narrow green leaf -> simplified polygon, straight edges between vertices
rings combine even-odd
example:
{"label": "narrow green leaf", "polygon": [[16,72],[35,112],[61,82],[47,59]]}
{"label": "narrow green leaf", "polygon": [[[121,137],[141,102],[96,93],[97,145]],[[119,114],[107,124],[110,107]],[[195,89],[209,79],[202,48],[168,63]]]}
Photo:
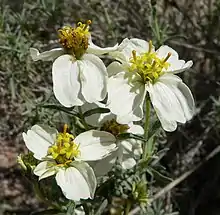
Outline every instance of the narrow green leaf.
{"label": "narrow green leaf", "polygon": [[152,169],[147,168],[146,171],[153,179],[154,176],[151,170]]}
{"label": "narrow green leaf", "polygon": [[91,115],[99,113],[99,114],[104,113],[108,113],[111,111],[109,109],[105,108],[96,108],[89,110],[84,113],[83,116],[86,117],[90,116]]}
{"label": "narrow green leaf", "polygon": [[147,149],[145,153],[146,153],[146,157],[145,155],[146,158],[151,157],[152,157],[152,156],[154,152],[154,150],[155,146],[154,148],[155,144],[155,136],[154,135],[150,137],[146,143],[147,145]]}
{"label": "narrow green leaf", "polygon": [[164,183],[169,183],[173,180],[167,176],[164,175],[155,169],[151,167],[148,167],[148,170],[152,173],[154,178],[158,181],[160,181]]}
{"label": "narrow green leaf", "polygon": [[131,133],[121,133],[123,134],[119,134],[117,138],[120,139],[135,139],[143,141],[145,141],[145,140],[142,136],[133,134]]}
{"label": "narrow green leaf", "polygon": [[76,116],[78,114],[74,111],[75,112],[72,112],[74,107],[68,108],[60,105],[50,104],[47,104],[43,105],[39,105],[39,107],[51,109],[58,110],[69,114],[72,115]]}
{"label": "narrow green leaf", "polygon": [[153,124],[149,132],[149,137],[150,137],[158,133],[159,129],[161,128],[161,124],[159,120],[156,120]]}

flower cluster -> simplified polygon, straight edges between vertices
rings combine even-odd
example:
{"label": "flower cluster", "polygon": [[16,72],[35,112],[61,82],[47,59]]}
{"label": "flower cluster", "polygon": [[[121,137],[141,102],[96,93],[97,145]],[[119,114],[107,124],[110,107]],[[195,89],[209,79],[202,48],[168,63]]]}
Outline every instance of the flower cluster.
{"label": "flower cluster", "polygon": [[[144,119],[144,103],[150,101],[161,124],[162,128],[166,131],[174,131],[177,127],[177,123],[184,123],[193,117],[195,105],[191,91],[176,74],[189,69],[193,63],[189,61],[180,60],[177,52],[165,44],[156,50],[151,41],[147,42],[141,39],[124,39],[118,46],[102,48],[97,46],[93,43],[89,29],[91,23],[90,19],[86,23],[79,22],[75,27],[66,26],[58,31],[58,36],[61,47],[40,53],[36,48],[30,48],[30,53],[33,60],[52,61],[52,70],[53,92],[59,103],[65,107],[73,107],[83,118],[83,122],[86,126],[83,132],[71,134],[71,129],[65,124],[62,131],[58,131],[54,128],[45,126],[35,125],[23,135],[24,142],[35,158],[39,161],[33,170],[34,174],[39,177],[39,180],[55,175],[56,182],[67,199],[78,201],[82,199],[93,199],[97,186],[97,176],[106,175],[117,161],[124,170],[132,169],[143,155],[146,142],[134,136],[145,138],[147,130],[142,128],[142,123],[135,123]],[[112,63],[106,67],[99,56],[108,54],[112,59]],[[86,114],[91,110],[106,110]],[[132,134],[128,139],[125,134]],[[135,196],[142,195],[135,192]]]}

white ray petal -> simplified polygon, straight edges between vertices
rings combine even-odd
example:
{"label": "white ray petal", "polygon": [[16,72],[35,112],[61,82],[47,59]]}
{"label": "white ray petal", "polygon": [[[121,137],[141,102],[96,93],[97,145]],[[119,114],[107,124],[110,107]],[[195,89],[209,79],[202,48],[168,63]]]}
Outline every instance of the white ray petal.
{"label": "white ray petal", "polygon": [[51,61],[55,60],[55,59],[63,54],[63,50],[62,48],[58,48],[52,49],[51,50],[40,53],[38,50],[39,49],[34,48],[30,48],[30,54],[33,60],[36,61],[40,60],[45,61]]}
{"label": "white ray petal", "polygon": [[58,132],[54,129],[50,129],[46,130],[38,125],[34,125],[31,129],[26,132],[28,133],[23,132],[23,138],[26,145],[29,150],[34,153],[34,156],[35,158],[40,160],[47,155],[48,148],[54,143],[57,133]]}
{"label": "white ray petal", "polygon": [[87,161],[92,161],[99,160],[107,156],[113,151],[116,149],[116,143],[115,145],[116,140],[114,136],[111,134],[107,132],[101,131],[91,130],[82,133],[75,138],[74,141],[77,144],[79,144],[80,155],[77,159]]}
{"label": "white ray petal", "polygon": [[141,82],[141,78],[138,74],[134,73],[126,72],[121,72],[116,75],[109,78],[108,85],[108,97],[107,106],[111,111],[111,112],[117,116],[117,121],[122,124],[126,124],[133,121],[137,121],[142,119],[143,115],[143,103],[145,98],[146,92],[144,84]]}
{"label": "white ray petal", "polygon": [[86,101],[90,103],[101,101],[104,99],[107,93],[107,79],[108,75],[107,74],[107,70],[104,64],[101,59],[94,55],[90,54],[85,54],[81,60],[79,60],[80,72],[80,78],[82,86],[82,93]]}
{"label": "white ray petal", "polygon": [[72,56],[68,55],[63,55],[58,58],[57,58],[53,64],[52,70],[53,82],[53,89],[55,96],[57,99],[63,106],[68,107],[76,106],[81,105],[83,104],[83,100],[80,94],[80,89],[79,72],[79,68],[78,61],[75,61]]}

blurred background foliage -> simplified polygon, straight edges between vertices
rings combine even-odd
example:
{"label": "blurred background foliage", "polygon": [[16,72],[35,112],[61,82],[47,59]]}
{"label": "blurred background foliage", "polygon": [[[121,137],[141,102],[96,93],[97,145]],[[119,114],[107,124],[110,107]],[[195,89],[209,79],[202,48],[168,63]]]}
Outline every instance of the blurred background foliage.
{"label": "blurred background foliage", "polygon": [[219,154],[220,132],[220,18],[220,0],[202,0],[198,1],[184,0],[88,0],[0,0],[0,148],[0,177],[1,181],[0,206],[0,215],[29,214],[34,210],[43,206],[34,198],[34,194],[29,185],[22,176],[16,162],[16,156],[22,152],[27,152],[21,139],[21,133],[31,125],[39,121],[58,126],[69,119],[67,115],[46,106],[55,101],[52,93],[51,63],[33,62],[29,55],[29,47],[36,47],[42,51],[56,46],[57,29],[68,24],[73,25],[76,21],[92,20],[92,33],[93,39],[99,46],[110,46],[126,37],[135,37],[147,40],[152,39],[155,45],[168,44],[178,51],[181,58],[187,60],[193,59],[194,64],[193,68],[180,75],[191,89],[195,98],[197,108],[195,117],[188,123],[179,127],[177,131],[166,134],[166,139],[159,142],[159,149],[168,148],[160,157],[161,161],[170,177],[176,179],[176,185],[163,198],[156,200],[146,214],[155,215],[176,214],[172,211],[179,211],[181,215],[220,215],[220,158]]}

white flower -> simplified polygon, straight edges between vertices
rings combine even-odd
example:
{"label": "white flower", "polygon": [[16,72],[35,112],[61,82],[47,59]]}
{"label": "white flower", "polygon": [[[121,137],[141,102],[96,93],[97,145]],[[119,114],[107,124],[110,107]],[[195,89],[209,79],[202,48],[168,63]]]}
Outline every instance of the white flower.
{"label": "white flower", "polygon": [[193,97],[190,90],[176,74],[181,72],[191,67],[193,63],[191,61],[185,62],[184,60],[180,60],[177,52],[168,46],[164,45],[155,51],[152,44],[140,39],[125,39],[119,46],[117,51],[110,53],[112,56],[120,62],[114,62],[108,66],[108,72],[110,76],[108,83],[108,99],[107,106],[117,117],[117,121],[120,123],[127,123],[131,121],[137,121],[143,119],[143,105],[147,92],[149,93],[150,99],[160,121],[164,130],[169,131],[174,131],[177,127],[177,122],[184,123],[192,118],[195,106]]}
{"label": "white flower", "polygon": [[41,161],[34,170],[35,175],[39,176],[39,180],[56,174],[56,182],[61,187],[62,191],[66,198],[76,201],[82,199],[93,198],[96,187],[96,178],[93,169],[84,161],[93,161],[102,159],[110,154],[116,147],[114,136],[106,132],[92,130],[82,133],[75,137],[67,132],[67,128],[65,125],[63,133],[59,133],[56,129],[39,127],[39,125],[34,125],[27,133],[23,133],[23,138],[28,149],[33,152],[35,158]]}
{"label": "white flower", "polygon": [[[104,175],[109,172],[115,163],[117,158],[120,164],[121,164],[123,169],[130,169],[136,164],[136,160],[139,159],[142,154],[142,141],[131,138],[121,140],[117,138],[118,135],[124,133],[130,133],[140,135],[142,135],[144,132],[143,128],[139,125],[136,125],[131,122],[127,125],[118,124],[115,119],[117,119],[115,115],[109,112],[110,113],[93,114],[85,118],[86,122],[90,125],[96,127],[100,127],[101,130],[108,132],[114,135],[116,138],[116,144],[118,148],[108,156],[100,161],[95,162],[94,161],[92,165],[96,175]],[[86,104],[82,106],[83,113],[84,112],[98,107],[96,104]]]}
{"label": "white flower", "polygon": [[86,24],[78,23],[76,27],[65,27],[59,30],[59,41],[64,48],[57,48],[41,53],[35,48],[30,48],[30,53],[33,60],[36,61],[40,60],[47,61],[54,61],[52,68],[53,90],[56,98],[62,105],[66,107],[79,106],[85,103],[86,100],[89,103],[101,101],[105,98],[107,91],[106,87],[107,83],[107,73],[105,65],[100,58],[95,55],[100,55],[117,50],[118,44],[113,47],[101,48],[93,44],[89,30],[89,25],[92,21],[88,21]]}

